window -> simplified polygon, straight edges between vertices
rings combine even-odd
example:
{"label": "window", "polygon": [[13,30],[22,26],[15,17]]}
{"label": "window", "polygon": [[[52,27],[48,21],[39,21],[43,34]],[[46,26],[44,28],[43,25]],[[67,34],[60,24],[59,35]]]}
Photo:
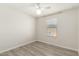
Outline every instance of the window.
{"label": "window", "polygon": [[48,24],[47,22],[48,26],[48,37],[55,37],[56,36],[56,32],[57,28],[56,29],[57,25],[57,19],[50,19],[52,20],[47,20]]}

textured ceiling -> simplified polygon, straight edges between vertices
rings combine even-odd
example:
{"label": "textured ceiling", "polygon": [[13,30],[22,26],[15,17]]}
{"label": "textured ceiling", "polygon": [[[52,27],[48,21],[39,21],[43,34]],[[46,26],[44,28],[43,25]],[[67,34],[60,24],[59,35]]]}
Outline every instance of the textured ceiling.
{"label": "textured ceiling", "polygon": [[32,16],[35,17],[43,16],[55,13],[61,11],[65,10],[66,9],[72,8],[79,7],[79,4],[77,3],[41,3],[40,6],[41,8],[45,8],[43,9],[42,10],[42,14],[41,15],[37,15],[36,10],[37,10],[35,6],[35,3],[15,3],[17,4],[14,3],[10,4],[12,3],[8,4],[2,4],[5,5],[11,6],[11,7],[16,9],[27,14]]}

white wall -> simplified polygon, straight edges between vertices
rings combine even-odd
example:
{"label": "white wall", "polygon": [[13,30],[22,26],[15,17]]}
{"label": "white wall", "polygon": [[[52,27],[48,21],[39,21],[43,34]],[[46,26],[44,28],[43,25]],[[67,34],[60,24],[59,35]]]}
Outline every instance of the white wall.
{"label": "white wall", "polygon": [[[38,21],[37,26],[37,37],[38,41],[40,41],[51,44],[66,48],[74,50],[77,50],[78,49],[78,45],[77,34],[77,9],[72,9],[74,10],[66,11],[65,11],[61,13],[54,15],[46,17],[43,17],[39,19],[38,19],[37,23]],[[46,20],[51,19],[55,19],[55,17],[58,21],[57,28],[57,38],[55,38],[57,39],[53,38],[49,40],[47,36],[47,27]]]}
{"label": "white wall", "polygon": [[78,35],[78,55],[79,53],[79,8],[78,10],[78,23],[77,21],[78,27],[78,31],[77,29],[78,33],[77,31]]}
{"label": "white wall", "polygon": [[35,19],[34,19],[31,17],[25,14],[18,11],[19,10],[14,10],[12,9],[8,6],[4,6],[0,5],[0,52],[13,48],[17,47],[21,45],[29,43],[34,41],[35,37]]}

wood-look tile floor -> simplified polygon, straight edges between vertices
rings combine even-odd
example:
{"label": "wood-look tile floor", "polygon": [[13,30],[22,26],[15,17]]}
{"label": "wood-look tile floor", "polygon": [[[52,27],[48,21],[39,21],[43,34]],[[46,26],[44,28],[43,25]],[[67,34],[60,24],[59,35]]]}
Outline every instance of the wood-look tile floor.
{"label": "wood-look tile floor", "polygon": [[17,48],[6,52],[0,54],[0,56],[77,56],[79,54],[77,52],[69,50],[62,48],[51,45],[44,43],[36,41],[37,42],[34,42],[30,44]]}

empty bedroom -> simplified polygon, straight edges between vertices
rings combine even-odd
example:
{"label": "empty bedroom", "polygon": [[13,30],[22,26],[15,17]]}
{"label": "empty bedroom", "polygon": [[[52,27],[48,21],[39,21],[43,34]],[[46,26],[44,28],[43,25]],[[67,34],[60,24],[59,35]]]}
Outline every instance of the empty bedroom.
{"label": "empty bedroom", "polygon": [[78,46],[79,26],[78,27],[79,23],[79,3],[0,3],[0,56],[78,56]]}

